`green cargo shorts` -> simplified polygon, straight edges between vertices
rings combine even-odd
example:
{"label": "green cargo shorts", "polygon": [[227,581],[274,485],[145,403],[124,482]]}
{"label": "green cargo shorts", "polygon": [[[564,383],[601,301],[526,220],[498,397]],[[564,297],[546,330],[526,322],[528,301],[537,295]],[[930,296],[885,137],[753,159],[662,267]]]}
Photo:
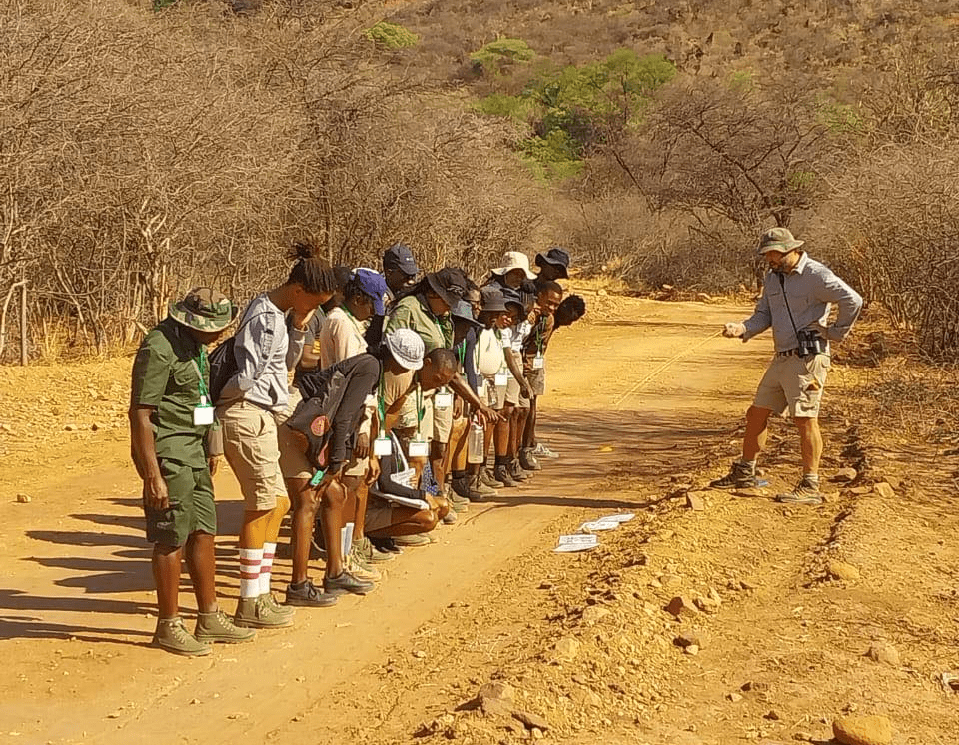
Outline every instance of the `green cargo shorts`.
{"label": "green cargo shorts", "polygon": [[172,461],[160,459],[159,463],[162,475],[167,485],[169,497],[169,507],[164,510],[153,510],[144,503],[147,539],[152,543],[175,547],[183,546],[191,534],[197,532],[216,535],[216,512],[211,474],[207,468],[198,469]]}

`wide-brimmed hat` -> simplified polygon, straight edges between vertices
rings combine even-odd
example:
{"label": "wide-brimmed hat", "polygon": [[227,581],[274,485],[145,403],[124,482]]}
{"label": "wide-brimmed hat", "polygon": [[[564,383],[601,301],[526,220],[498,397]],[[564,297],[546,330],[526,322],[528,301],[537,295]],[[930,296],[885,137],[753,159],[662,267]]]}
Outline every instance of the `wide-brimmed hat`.
{"label": "wide-brimmed hat", "polygon": [[481,300],[482,304],[481,308],[482,312],[488,312],[501,313],[507,310],[503,293],[496,287],[489,285],[481,288]]}
{"label": "wide-brimmed hat", "polygon": [[387,348],[399,365],[408,370],[415,371],[422,368],[425,354],[425,344],[421,336],[411,329],[407,328],[400,328],[386,334],[385,339]]}
{"label": "wide-brimmed hat", "polygon": [[464,300],[459,300],[451,309],[451,314],[454,319],[464,321],[477,327],[482,327],[481,323],[475,319],[472,307],[470,303]]}
{"label": "wide-brimmed hat", "polygon": [[467,290],[462,273],[454,269],[445,268],[433,273],[426,275],[425,279],[429,286],[451,309],[467,294]]}
{"label": "wide-brimmed hat", "polygon": [[361,291],[373,299],[374,315],[381,316],[385,316],[385,306],[384,299],[389,291],[387,284],[383,275],[370,269],[362,268],[355,270],[354,277]]}
{"label": "wide-brimmed hat", "polygon": [[175,303],[170,302],[169,311],[169,316],[179,323],[193,329],[206,332],[220,331],[230,325],[237,315],[238,309],[226,296],[211,288],[200,287],[190,290],[183,299]]}
{"label": "wide-brimmed hat", "polygon": [[511,288],[504,288],[500,290],[506,306],[513,304],[519,307],[521,315],[525,309],[523,302],[519,293]]}
{"label": "wide-brimmed hat", "polygon": [[417,275],[420,271],[410,248],[402,244],[395,244],[387,249],[384,253],[383,258],[384,271],[395,269],[400,270],[408,276],[413,277]]}
{"label": "wide-brimmed hat", "polygon": [[522,269],[526,278],[531,280],[536,278],[536,275],[530,271],[529,258],[521,252],[510,251],[504,253],[503,260],[503,266],[491,269],[492,274],[503,276],[511,270]]}
{"label": "wide-brimmed hat", "polygon": [[562,278],[568,278],[568,270],[570,263],[570,258],[568,252],[561,248],[557,247],[552,247],[544,254],[539,252],[534,259],[536,265],[541,267],[546,263],[558,269],[562,269]]}
{"label": "wide-brimmed hat", "polygon": [[787,253],[804,245],[804,241],[796,240],[788,229],[784,228],[773,228],[762,234],[759,244],[758,253],[761,255],[771,251],[782,253]]}

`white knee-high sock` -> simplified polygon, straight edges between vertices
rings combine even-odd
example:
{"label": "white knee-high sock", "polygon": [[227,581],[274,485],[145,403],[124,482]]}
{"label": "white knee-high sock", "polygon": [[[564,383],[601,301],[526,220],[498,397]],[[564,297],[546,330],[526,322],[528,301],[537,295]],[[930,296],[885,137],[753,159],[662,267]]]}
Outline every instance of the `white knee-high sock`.
{"label": "white knee-high sock", "polygon": [[260,596],[260,570],[264,552],[263,548],[256,549],[240,548],[240,598],[254,598]]}
{"label": "white knee-high sock", "polygon": [[259,594],[261,595],[270,593],[271,576],[277,543],[264,542],[263,555],[259,576]]}

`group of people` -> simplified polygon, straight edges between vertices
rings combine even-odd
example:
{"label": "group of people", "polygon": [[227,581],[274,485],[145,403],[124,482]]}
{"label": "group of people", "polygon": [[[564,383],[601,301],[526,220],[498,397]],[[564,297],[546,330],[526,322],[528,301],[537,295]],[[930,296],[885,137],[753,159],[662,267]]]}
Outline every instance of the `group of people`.
{"label": "group of people", "polygon": [[[526,254],[510,251],[480,284],[454,266],[423,275],[410,248],[394,244],[383,255],[382,270],[329,266],[308,243],[296,244],[287,281],[249,301],[231,337],[223,339],[239,314],[236,304],[212,288],[196,288],[170,307],[169,316],[145,336],[133,365],[130,414],[132,457],[143,483],[143,501],[159,609],[154,645],[179,655],[208,655],[214,642],[235,643],[252,640],[256,630],[291,626],[296,607],[333,606],[341,593],[369,594],[381,577],[377,567],[409,547],[431,544],[430,532],[481,501],[532,477],[543,458],[557,457],[536,435],[537,401],[545,391],[545,355],[552,335],[586,313],[582,298],[563,294],[571,259],[565,250],[555,247],[534,256],[535,273]],[[216,522],[212,477],[223,454],[239,482],[245,506],[239,533],[240,599],[232,618],[219,608],[215,586],[214,541]],[[271,590],[271,577],[282,525],[290,512],[291,579],[281,604]],[[191,634],[179,613],[178,589],[185,558],[197,601],[197,623]],[[324,558],[323,582],[310,579],[310,561]]]}

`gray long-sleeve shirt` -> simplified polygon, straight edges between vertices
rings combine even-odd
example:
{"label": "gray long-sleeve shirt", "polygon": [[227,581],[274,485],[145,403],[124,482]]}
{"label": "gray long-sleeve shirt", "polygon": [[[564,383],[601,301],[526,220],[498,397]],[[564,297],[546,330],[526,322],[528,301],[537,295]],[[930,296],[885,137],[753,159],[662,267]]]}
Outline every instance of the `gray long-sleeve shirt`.
{"label": "gray long-sleeve shirt", "polygon": [[[771,327],[776,352],[784,352],[797,348],[799,344],[793,326],[799,331],[809,328],[817,329],[824,338],[830,341],[840,341],[848,335],[862,307],[862,299],[855,291],[825,266],[803,254],[795,268],[785,276],[771,271],[765,275],[763,292],[752,316],[744,321],[746,332],[743,337],[744,342]],[[838,304],[838,314],[834,324],[827,326],[832,303]]]}
{"label": "gray long-sleeve shirt", "polygon": [[289,371],[295,368],[302,354],[305,332],[292,328],[288,336],[284,313],[269,298],[266,293],[256,297],[247,308],[235,338],[234,347],[238,369],[238,373],[226,383],[220,397],[220,401],[232,401],[241,399],[278,413],[286,409],[289,398]]}

